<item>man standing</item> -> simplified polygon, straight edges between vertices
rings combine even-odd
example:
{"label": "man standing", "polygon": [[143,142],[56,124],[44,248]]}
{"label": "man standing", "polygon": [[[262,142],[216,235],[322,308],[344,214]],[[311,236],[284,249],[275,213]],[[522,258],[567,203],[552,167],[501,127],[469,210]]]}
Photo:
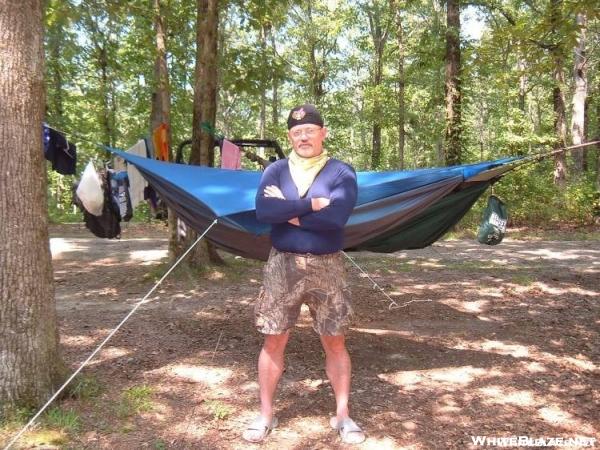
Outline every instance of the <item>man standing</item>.
{"label": "man standing", "polygon": [[257,329],[266,336],[258,361],[258,372],[261,408],[259,417],[252,422],[243,434],[245,441],[261,442],[277,424],[273,411],[274,394],[284,366],[284,352],[291,328],[295,325],[303,303],[308,304],[313,320],[313,327],[319,335],[326,354],[326,372],[336,397],[336,416],[331,418],[331,426],[337,430],[345,443],[359,443],[365,440],[364,433],[349,416],[349,400],[351,373],[350,357],[346,349],[344,333],[349,326],[352,313],[349,291],[345,279],[342,254],[343,242],[343,229],[356,203],[357,193],[356,175],[351,166],[328,156],[322,144],[328,133],[319,111],[312,105],[306,104],[291,110],[288,119],[288,135],[293,151],[288,158],[273,163],[264,171],[256,198],[257,220],[272,224],[271,237],[273,247],[264,270],[264,285],[255,307],[255,318]]}

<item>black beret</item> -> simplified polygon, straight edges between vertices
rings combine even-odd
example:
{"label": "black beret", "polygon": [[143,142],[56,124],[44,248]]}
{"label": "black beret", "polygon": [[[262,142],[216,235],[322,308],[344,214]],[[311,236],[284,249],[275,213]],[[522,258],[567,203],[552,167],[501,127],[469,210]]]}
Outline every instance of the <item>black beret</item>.
{"label": "black beret", "polygon": [[314,124],[323,127],[324,123],[321,115],[314,105],[310,104],[303,104],[305,105],[298,106],[292,109],[289,114],[287,122],[288,130],[295,126],[305,124]]}

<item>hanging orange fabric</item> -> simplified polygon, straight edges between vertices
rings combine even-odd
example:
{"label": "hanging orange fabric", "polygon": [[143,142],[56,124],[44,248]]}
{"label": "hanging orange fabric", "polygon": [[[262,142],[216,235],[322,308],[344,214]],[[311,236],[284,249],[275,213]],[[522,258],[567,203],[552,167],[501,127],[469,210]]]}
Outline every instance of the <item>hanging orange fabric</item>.
{"label": "hanging orange fabric", "polygon": [[168,133],[168,125],[162,122],[159,126],[154,129],[153,134],[153,141],[156,159],[164,161],[169,161]]}

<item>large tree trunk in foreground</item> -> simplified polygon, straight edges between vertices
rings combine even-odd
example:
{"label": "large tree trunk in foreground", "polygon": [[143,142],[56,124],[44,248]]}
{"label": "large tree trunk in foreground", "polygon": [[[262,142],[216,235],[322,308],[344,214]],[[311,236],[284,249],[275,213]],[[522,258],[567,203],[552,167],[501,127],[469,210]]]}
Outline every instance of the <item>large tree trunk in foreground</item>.
{"label": "large tree trunk in foreground", "polygon": [[0,135],[1,156],[0,161],[0,298],[0,413],[13,407],[22,406],[36,407],[45,402],[52,394],[64,372],[59,353],[52,270],[48,236],[46,168],[43,155],[41,125],[43,120],[44,98],[42,0],[20,0],[0,3]]}

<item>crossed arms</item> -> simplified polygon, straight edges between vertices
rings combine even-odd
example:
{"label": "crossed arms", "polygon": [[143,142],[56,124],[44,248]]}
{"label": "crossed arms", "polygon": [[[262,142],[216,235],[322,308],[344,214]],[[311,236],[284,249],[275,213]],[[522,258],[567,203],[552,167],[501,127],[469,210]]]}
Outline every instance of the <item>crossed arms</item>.
{"label": "crossed arms", "polygon": [[346,223],[355,205],[357,194],[356,178],[352,172],[342,173],[337,177],[328,197],[321,197],[296,199],[286,199],[278,184],[278,177],[268,170],[264,174],[256,197],[256,213],[259,221],[274,224],[287,222],[298,227],[309,230],[325,230],[342,229]]}

